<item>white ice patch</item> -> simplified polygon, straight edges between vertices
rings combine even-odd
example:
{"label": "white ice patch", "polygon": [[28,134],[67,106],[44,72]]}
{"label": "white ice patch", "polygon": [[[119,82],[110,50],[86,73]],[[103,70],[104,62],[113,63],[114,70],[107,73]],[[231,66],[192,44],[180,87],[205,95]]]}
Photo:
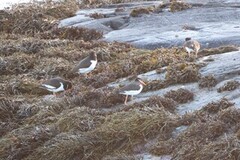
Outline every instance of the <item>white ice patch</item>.
{"label": "white ice patch", "polygon": [[96,66],[97,62],[97,60],[94,61],[94,60],[89,61],[91,62],[91,65],[87,68],[83,68],[79,69],[79,73],[88,73],[92,71]]}

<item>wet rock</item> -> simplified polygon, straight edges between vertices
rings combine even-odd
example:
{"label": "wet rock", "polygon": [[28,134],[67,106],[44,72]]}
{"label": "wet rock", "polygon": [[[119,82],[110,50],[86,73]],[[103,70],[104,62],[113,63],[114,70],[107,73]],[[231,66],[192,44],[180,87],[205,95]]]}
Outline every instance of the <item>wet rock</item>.
{"label": "wet rock", "polygon": [[[105,6],[101,8],[93,9],[84,9],[78,12],[76,16],[61,21],[59,27],[67,26],[88,27],[86,28],[96,29],[104,33],[104,37],[103,40],[110,41],[129,42],[134,45],[141,48],[153,49],[161,47],[180,46],[183,44],[185,37],[190,36],[200,41],[202,48],[211,47],[215,47],[226,44],[233,44],[237,45],[240,44],[240,38],[235,34],[239,32],[239,28],[240,2],[232,1],[225,1],[209,0],[201,1],[201,2],[194,0],[184,1],[192,5],[192,8],[174,13],[169,12],[168,5],[164,6],[159,10],[158,6],[163,3],[158,1],[144,2],[123,3],[113,5]],[[133,8],[141,7],[144,8],[151,7],[155,8],[155,11],[148,14],[143,14],[139,17],[131,17],[130,14]],[[89,18],[92,13],[102,14],[105,18],[97,19]],[[120,8],[122,8],[119,13],[115,11]],[[195,26],[188,28],[182,26],[184,26]]]}
{"label": "wet rock", "polygon": [[239,54],[239,51],[233,51],[235,52],[231,52],[218,55],[212,55],[208,57],[206,57],[203,59],[209,58],[209,57],[214,59],[214,62],[209,62],[207,66],[208,67],[201,68],[200,71],[202,76],[213,75],[218,80],[216,81],[221,81],[233,78],[234,77],[239,75],[240,73],[240,68],[239,70],[240,65],[239,62],[240,58],[238,54]]}

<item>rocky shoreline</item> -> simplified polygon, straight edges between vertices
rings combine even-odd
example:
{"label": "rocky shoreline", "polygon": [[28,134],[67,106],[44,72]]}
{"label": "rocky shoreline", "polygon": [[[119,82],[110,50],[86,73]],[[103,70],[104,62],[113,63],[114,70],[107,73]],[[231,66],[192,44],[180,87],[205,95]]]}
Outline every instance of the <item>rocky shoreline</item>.
{"label": "rocky shoreline", "polygon": [[[178,160],[195,159],[220,159],[235,160],[240,158],[240,101],[239,97],[240,77],[240,58],[238,28],[238,2],[222,0],[220,4],[215,1],[203,0],[200,4],[193,0],[187,1],[192,7],[184,3],[180,5],[170,4],[159,6],[160,1],[149,1],[125,3],[130,0],[124,0],[122,4],[117,0],[80,1],[86,4],[80,4],[73,0],[59,3],[52,2],[19,6],[11,10],[0,10],[0,144],[0,159],[9,160],[28,160],[37,159],[59,160],[100,159],[107,160],[120,159],[167,160],[174,159]],[[69,92],[64,92],[56,96],[40,87],[45,80],[59,76],[72,82],[74,88]],[[147,83],[142,92],[124,105],[124,96],[118,94],[119,88],[132,82],[137,76],[141,78]],[[98,62],[96,68],[86,77],[69,72],[91,52],[97,53]],[[193,56],[189,56],[181,46],[185,36],[189,36],[202,42],[202,47],[196,60]],[[216,48],[206,48],[213,46],[221,46]],[[62,27],[75,25],[78,27]],[[154,4],[158,6],[148,8]]]}

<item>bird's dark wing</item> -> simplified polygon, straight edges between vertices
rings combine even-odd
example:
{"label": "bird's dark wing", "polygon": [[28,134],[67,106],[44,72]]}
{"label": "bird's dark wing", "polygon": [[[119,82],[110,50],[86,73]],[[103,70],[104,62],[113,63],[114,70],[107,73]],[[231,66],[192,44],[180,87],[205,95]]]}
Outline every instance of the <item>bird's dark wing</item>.
{"label": "bird's dark wing", "polygon": [[78,69],[84,68],[88,68],[91,64],[91,60],[89,56],[80,61],[78,65],[74,67],[72,71],[74,72],[78,72],[80,70]]}
{"label": "bird's dark wing", "polygon": [[81,68],[88,68],[91,64],[91,60],[89,56],[85,58],[79,62],[78,67]]}
{"label": "bird's dark wing", "polygon": [[140,85],[135,83],[131,83],[131,84],[125,86],[119,90],[119,93],[124,93],[122,92],[128,91],[139,90],[140,89]]}
{"label": "bird's dark wing", "polygon": [[55,78],[48,80],[43,83],[43,84],[51,86],[57,88],[61,86],[60,82],[64,83],[63,82],[63,80],[59,78]]}

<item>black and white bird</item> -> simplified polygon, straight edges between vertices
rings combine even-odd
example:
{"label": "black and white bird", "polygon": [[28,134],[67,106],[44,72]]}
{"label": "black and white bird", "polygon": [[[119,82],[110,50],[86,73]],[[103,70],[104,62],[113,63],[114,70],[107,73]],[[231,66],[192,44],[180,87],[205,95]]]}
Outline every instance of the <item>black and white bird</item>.
{"label": "black and white bird", "polygon": [[86,74],[92,71],[96,67],[97,61],[97,57],[96,53],[92,52],[90,52],[89,56],[86,57],[80,61],[78,65],[73,68],[72,72],[80,74]]}
{"label": "black and white bird", "polygon": [[126,96],[124,103],[126,106],[127,102],[128,96],[132,96],[133,97],[135,95],[139,94],[142,90],[143,89],[143,85],[147,85],[146,84],[141,78],[136,78],[136,80],[128,85],[125,86],[119,90],[119,94],[127,95]]}
{"label": "black and white bird", "polygon": [[57,92],[66,91],[72,89],[72,83],[59,77],[55,78],[53,78],[46,81],[41,84],[41,88],[45,89],[51,92],[53,92],[53,93],[55,96]]}
{"label": "black and white bird", "polygon": [[195,52],[195,56],[197,59],[198,53],[199,49],[200,51],[200,47],[201,47],[199,42],[195,40],[191,40],[190,36],[189,38],[188,36],[186,39],[185,37],[185,42],[183,46],[186,51],[188,52],[188,55],[190,58],[190,54],[191,52]]}

